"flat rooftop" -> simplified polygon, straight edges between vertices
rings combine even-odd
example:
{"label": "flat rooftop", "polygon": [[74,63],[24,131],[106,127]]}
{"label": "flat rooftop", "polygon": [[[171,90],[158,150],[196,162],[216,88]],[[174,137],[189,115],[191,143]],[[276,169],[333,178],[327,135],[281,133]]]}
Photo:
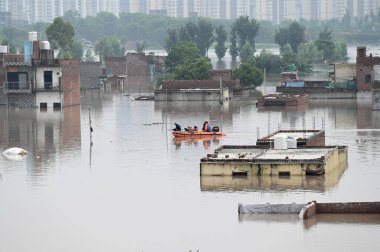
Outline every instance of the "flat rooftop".
{"label": "flat rooftop", "polygon": [[280,136],[285,136],[292,137],[296,139],[306,139],[312,137],[321,132],[324,132],[320,130],[280,130],[257,140],[273,140],[275,137]]}
{"label": "flat rooftop", "polygon": [[319,160],[323,158],[333,151],[338,146],[311,147],[300,148],[294,149],[273,149],[257,146],[241,146],[239,149],[239,146],[223,146],[215,150],[215,153],[207,156],[207,161],[214,161],[218,162],[223,161],[235,161],[239,160],[244,162],[249,161],[262,162],[273,161],[284,161],[315,160]]}
{"label": "flat rooftop", "polygon": [[267,139],[273,140],[275,137],[280,136],[291,137],[297,139],[301,138],[302,139],[306,139],[315,135],[315,132],[290,132],[286,133],[281,132],[277,133],[276,133],[268,138]]}

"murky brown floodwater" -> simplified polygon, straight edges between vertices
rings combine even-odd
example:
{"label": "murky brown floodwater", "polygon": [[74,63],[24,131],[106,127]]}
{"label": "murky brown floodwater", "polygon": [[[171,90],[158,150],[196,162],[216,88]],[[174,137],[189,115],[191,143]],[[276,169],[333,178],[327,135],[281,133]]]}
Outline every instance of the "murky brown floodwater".
{"label": "murky brown floodwater", "polygon": [[[301,203],[313,200],[324,202],[357,201],[380,201],[380,112],[372,112],[369,102],[352,100],[311,101],[308,107],[297,109],[276,109],[258,112],[254,101],[233,101],[220,107],[217,103],[161,103],[150,101],[134,101],[119,92],[91,91],[83,96],[81,107],[70,107],[60,111],[10,110],[0,106],[0,151],[15,146],[25,148],[30,154],[22,161],[11,161],[0,155],[0,251],[174,251],[270,251],[380,251],[380,215],[359,216],[345,215],[322,215],[305,222],[293,216],[237,216],[238,203]],[[278,129],[326,129],[327,144],[349,145],[349,166],[327,177],[299,178],[300,177],[239,179],[227,178],[199,178],[199,159],[221,144],[254,144],[257,136],[263,136]],[[173,141],[170,129],[176,121],[183,126],[196,124],[200,126],[205,119],[220,126],[227,136],[221,139],[201,141]],[[90,105],[94,131],[90,148],[88,110]]]}

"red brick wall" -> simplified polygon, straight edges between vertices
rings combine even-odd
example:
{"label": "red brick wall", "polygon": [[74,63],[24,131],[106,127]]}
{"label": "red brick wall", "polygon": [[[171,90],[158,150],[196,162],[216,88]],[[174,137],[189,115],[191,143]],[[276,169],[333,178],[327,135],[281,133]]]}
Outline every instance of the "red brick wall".
{"label": "red brick wall", "polygon": [[317,213],[323,213],[348,214],[354,214],[361,213],[365,214],[380,213],[380,202],[350,202],[346,203],[317,203]]}
{"label": "red brick wall", "polygon": [[[358,47],[357,50],[356,66],[357,88],[358,91],[370,91],[373,89],[372,86],[374,76],[373,75],[373,66],[375,65],[379,65],[380,63],[380,57],[372,57],[372,55],[368,56],[366,54],[366,47]],[[366,74],[371,76],[371,80],[367,83],[366,84],[365,78]]]}
{"label": "red brick wall", "polygon": [[[372,89],[372,84],[371,84],[373,80],[372,80],[374,76],[373,75],[373,65],[367,66],[369,65],[365,65],[357,64],[356,74],[357,78],[357,87],[358,91],[371,91]],[[367,75],[371,75],[371,82],[369,83],[365,83],[365,76]]]}
{"label": "red brick wall", "polygon": [[63,94],[63,106],[80,105],[80,60],[59,60],[59,64],[61,67],[62,72],[61,83]]}
{"label": "red brick wall", "polygon": [[0,87],[3,87],[5,79],[6,68],[4,65],[4,63],[9,62],[23,62],[24,60],[24,55],[10,54],[0,54]]}
{"label": "red brick wall", "polygon": [[126,75],[126,57],[124,56],[120,57],[105,57],[105,63],[106,69],[112,69],[112,72],[114,76]]}

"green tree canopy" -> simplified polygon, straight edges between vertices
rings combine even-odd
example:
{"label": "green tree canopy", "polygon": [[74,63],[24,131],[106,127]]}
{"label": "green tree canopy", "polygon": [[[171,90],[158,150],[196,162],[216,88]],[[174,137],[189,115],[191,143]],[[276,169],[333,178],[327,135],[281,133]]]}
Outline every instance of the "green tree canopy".
{"label": "green tree canopy", "polygon": [[238,68],[233,71],[233,76],[235,79],[239,79],[242,86],[259,86],[262,84],[263,80],[263,72],[259,69],[253,65],[249,63],[242,63]]}
{"label": "green tree canopy", "polygon": [[293,51],[291,46],[289,44],[285,44],[282,48],[280,55],[281,55],[282,61],[282,66],[283,68],[287,67],[292,64],[295,64],[296,62],[296,55]]}
{"label": "green tree canopy", "polygon": [[300,71],[307,72],[311,71],[312,65],[312,64],[321,62],[322,54],[317,47],[313,41],[309,41],[311,42],[303,43],[301,44],[298,49],[297,60],[297,66]]}
{"label": "green tree canopy", "polygon": [[295,22],[290,23],[290,25],[286,27],[283,27],[276,31],[275,36],[275,42],[282,48],[284,45],[289,44],[294,52],[297,52],[298,48],[298,47],[301,43],[305,41],[305,27],[300,25],[298,22],[294,21]]}
{"label": "green tree canopy", "polygon": [[233,27],[231,28],[230,37],[230,47],[229,52],[231,56],[234,62],[239,54],[239,53],[237,45],[237,32],[235,27]]}
{"label": "green tree canopy", "polygon": [[212,65],[206,57],[200,57],[192,61],[188,60],[182,64],[177,65],[174,69],[173,71],[174,75],[174,78],[178,80],[205,80],[209,78],[209,73],[212,68]]}
{"label": "green tree canopy", "polygon": [[67,51],[71,51],[71,48],[74,42],[74,38],[75,34],[73,26],[69,23],[64,21],[62,18],[59,17],[54,19],[53,23],[47,27],[46,32],[47,37],[51,44],[53,48],[59,48],[63,51],[65,52]]}
{"label": "green tree canopy", "polygon": [[125,54],[125,50],[123,46],[122,48],[121,42],[115,37],[107,37],[102,39],[96,44],[95,48],[98,53],[99,53],[100,57],[113,56],[124,56]]}
{"label": "green tree canopy", "polygon": [[196,43],[200,51],[201,55],[205,56],[206,55],[208,50],[214,41],[214,37],[213,32],[214,30],[214,26],[211,21],[203,18],[198,20],[198,26],[196,39]]}
{"label": "green tree canopy", "polygon": [[182,64],[188,61],[193,61],[197,58],[201,57],[201,55],[198,48],[195,43],[189,42],[180,42],[176,44],[175,44],[170,51],[165,61],[165,64],[169,71],[175,67],[180,64]]}
{"label": "green tree canopy", "polygon": [[281,61],[281,57],[278,55],[272,54],[268,52],[265,49],[261,51],[260,55],[256,56],[255,57],[254,62],[256,67],[260,69],[264,69],[265,68],[267,73],[280,73],[281,71],[282,64]]}
{"label": "green tree canopy", "polygon": [[224,25],[220,24],[215,28],[216,38],[215,37],[216,43],[215,48],[215,52],[219,60],[221,60],[225,55],[227,48],[225,45],[225,43],[227,39],[227,33],[225,29]]}
{"label": "green tree canopy", "polygon": [[241,62],[253,62],[254,60],[254,55],[255,51],[252,47],[247,41],[246,44],[241,48],[240,53],[240,58]]}
{"label": "green tree canopy", "polygon": [[321,51],[322,52],[322,56],[324,60],[329,60],[333,58],[334,56],[334,45],[331,34],[333,32],[326,27],[325,27],[323,31],[320,32],[317,40],[316,41],[316,45],[320,52]]}
{"label": "green tree canopy", "polygon": [[230,53],[234,61],[241,51],[243,47],[247,42],[255,51],[255,42],[254,40],[260,28],[260,24],[254,19],[250,20],[248,16],[241,16],[235,20],[231,27],[231,31],[230,42],[231,40]]}
{"label": "green tree canopy", "polygon": [[169,52],[173,46],[177,43],[178,43],[178,39],[177,30],[175,29],[168,29],[167,34],[168,32],[168,36],[165,40],[165,48],[166,52]]}

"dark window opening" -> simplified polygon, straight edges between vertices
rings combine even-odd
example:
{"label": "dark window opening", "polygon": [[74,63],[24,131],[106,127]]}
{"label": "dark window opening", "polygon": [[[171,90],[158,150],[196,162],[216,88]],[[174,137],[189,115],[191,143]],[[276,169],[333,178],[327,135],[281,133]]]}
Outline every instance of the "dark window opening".
{"label": "dark window opening", "polygon": [[44,71],[44,88],[47,89],[52,89],[53,81],[53,72],[51,71]]}
{"label": "dark window opening", "polygon": [[53,109],[56,110],[60,110],[61,108],[61,103],[53,103]]}
{"label": "dark window opening", "polygon": [[42,111],[46,111],[47,109],[47,103],[40,103],[40,110]]}
{"label": "dark window opening", "polygon": [[281,171],[277,174],[280,176],[290,176],[290,171]]}
{"label": "dark window opening", "polygon": [[366,84],[371,83],[371,75],[365,75],[365,83],[368,83]]}
{"label": "dark window opening", "polygon": [[232,176],[237,177],[244,177],[248,176],[248,171],[232,171]]}
{"label": "dark window opening", "polygon": [[23,72],[8,72],[7,75],[7,81],[8,89],[11,90],[23,89],[28,88],[28,77],[27,73]]}

